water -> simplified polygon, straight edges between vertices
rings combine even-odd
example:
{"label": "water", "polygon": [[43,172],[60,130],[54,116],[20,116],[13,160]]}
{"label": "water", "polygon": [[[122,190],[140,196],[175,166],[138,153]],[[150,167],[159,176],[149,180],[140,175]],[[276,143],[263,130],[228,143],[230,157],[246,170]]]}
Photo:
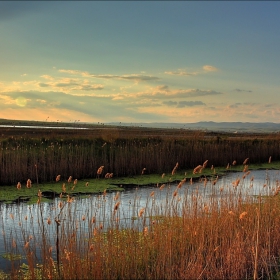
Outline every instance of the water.
{"label": "water", "polygon": [[35,126],[21,125],[0,125],[0,127],[7,128],[30,128],[39,129],[37,128],[44,129],[87,129],[89,128],[73,126],[71,127],[72,126],[67,127],[63,126],[39,126],[33,125]]}
{"label": "water", "polygon": [[[214,201],[220,201],[216,198],[225,198],[229,196],[248,197],[252,197],[260,195],[272,195],[280,181],[280,174],[279,170],[260,171],[252,171],[244,178],[244,172],[231,173],[218,179],[216,184],[213,183],[216,176],[213,180],[194,182],[186,181],[180,189],[177,188],[178,184],[166,184],[164,188],[156,187],[150,187],[132,188],[118,194],[120,198],[116,199],[117,193],[109,193],[105,196],[101,195],[92,195],[85,198],[76,198],[71,204],[64,201],[61,205],[61,200],[58,198],[49,203],[42,203],[39,205],[28,205],[24,203],[16,204],[0,204],[0,215],[1,230],[0,241],[0,269],[6,270],[11,263],[1,256],[7,251],[13,250],[12,245],[14,240],[19,248],[23,248],[27,241],[36,248],[43,242],[41,238],[43,232],[50,244],[55,247],[56,235],[57,229],[55,219],[59,219],[61,223],[59,230],[66,230],[78,228],[85,239],[87,233],[93,229],[92,221],[92,217],[96,217],[96,221],[94,227],[99,228],[102,224],[103,230],[110,228],[118,219],[118,226],[124,228],[126,227],[143,228],[144,221],[149,226],[149,219],[139,219],[139,210],[144,209],[143,217],[152,217],[166,215],[180,214],[186,205],[190,206],[194,203],[193,196],[200,206],[210,204]],[[240,179],[239,185],[233,188],[233,183]],[[120,202],[118,209],[115,212],[115,206],[118,201]],[[40,258],[40,252],[35,252],[38,258]],[[23,250],[16,253],[22,254]],[[48,220],[52,222],[49,225]]]}

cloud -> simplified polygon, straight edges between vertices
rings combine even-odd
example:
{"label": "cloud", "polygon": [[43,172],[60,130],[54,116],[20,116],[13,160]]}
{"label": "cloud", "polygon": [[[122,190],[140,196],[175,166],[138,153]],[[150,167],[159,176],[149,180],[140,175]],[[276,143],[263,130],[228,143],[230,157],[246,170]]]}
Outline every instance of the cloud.
{"label": "cloud", "polygon": [[208,65],[204,65],[202,68],[204,71],[199,70],[194,72],[190,72],[185,70],[186,69],[179,69],[176,71],[166,71],[163,73],[169,75],[184,76],[194,76],[205,73],[206,72],[211,72],[218,71],[218,68],[217,68],[213,66]]}
{"label": "cloud", "polygon": [[176,107],[178,108],[191,107],[203,105],[207,105],[206,104],[200,101],[178,101],[180,102],[172,101],[163,101],[162,104],[167,105],[169,107]]}
{"label": "cloud", "polygon": [[170,75],[185,76],[194,76],[198,74],[198,72],[191,72],[193,73],[189,72],[183,71],[177,70],[179,71],[167,71],[163,73]]}
{"label": "cloud", "polygon": [[[160,85],[160,86],[148,89],[146,93],[150,93],[147,98],[136,96],[132,93],[124,95],[122,100],[117,99],[113,100],[114,94],[98,94],[93,92],[92,95],[82,95],[83,93],[78,91],[74,94],[61,91],[43,91],[38,90],[28,91],[19,91],[0,93],[0,108],[3,115],[7,114],[15,119],[30,119],[45,120],[47,116],[51,116],[55,119],[66,121],[77,119],[84,121],[93,121],[108,122],[112,121],[138,122],[142,121],[185,122],[193,122],[201,120],[226,121],[241,121],[246,118],[257,116],[256,121],[268,121],[272,114],[276,119],[280,111],[276,105],[268,107],[271,104],[245,103],[246,102],[230,104],[220,103],[219,100],[213,98],[209,107],[202,101],[198,100],[174,99],[174,94],[179,91],[170,88],[166,85]],[[171,96],[160,98],[151,95],[150,91],[167,93]],[[197,89],[185,90],[190,94],[195,94],[199,93],[208,94],[212,91],[204,91]]]}
{"label": "cloud", "polygon": [[179,101],[178,104],[177,108],[178,106],[178,108],[189,107],[204,105],[206,105],[206,104],[200,101]]}
{"label": "cloud", "polygon": [[204,65],[203,67],[203,71],[204,70],[207,72],[211,72],[218,71],[218,68],[215,67],[210,65]]}
{"label": "cloud", "polygon": [[264,107],[268,108],[273,107],[273,104],[264,104]]}
{"label": "cloud", "polygon": [[138,93],[134,96],[145,98],[171,98],[169,97],[175,98],[179,98],[196,97],[214,95],[219,95],[223,94],[223,93],[211,90],[190,89],[180,89],[170,90],[168,86],[158,86],[154,88],[153,88],[148,91]]}
{"label": "cloud", "polygon": [[237,108],[243,103],[237,103],[233,104],[228,106],[230,108]]}
{"label": "cloud", "polygon": [[54,80],[54,78],[49,75],[41,75],[43,76],[39,76],[41,77],[48,80]]}
{"label": "cloud", "polygon": [[60,69],[59,72],[63,73],[67,73],[73,75],[79,75],[84,77],[88,77],[102,79],[110,79],[125,80],[130,81],[139,82],[156,81],[160,79],[160,78],[153,76],[143,75],[139,74],[119,75],[113,75],[109,74],[101,75],[92,74],[88,72],[85,71],[73,70]]}
{"label": "cloud", "polygon": [[47,83],[39,83],[37,84],[41,87],[49,87],[51,85]]}
{"label": "cloud", "polygon": [[163,101],[162,104],[169,106],[176,106],[178,103],[179,102],[173,101]]}
{"label": "cloud", "polygon": [[1,103],[0,108],[2,108],[6,105],[10,105],[15,103],[15,101],[7,94],[5,94],[1,93],[0,96],[0,101],[1,99],[0,105]]}
{"label": "cloud", "polygon": [[[82,84],[80,90],[87,91],[97,90],[101,90],[105,87],[102,85],[98,84],[92,85],[84,84],[83,86]],[[76,89],[74,90],[78,90],[80,89]]]}
{"label": "cloud", "polygon": [[[67,92],[67,93],[72,95],[71,91],[90,91],[101,90],[105,87],[104,86],[100,84],[91,84],[87,81],[82,81],[78,79],[72,79],[64,78],[57,81],[52,81],[45,83],[40,82],[38,85],[40,87],[47,87],[52,88],[54,89],[59,88],[63,91]],[[81,92],[79,95],[87,94]],[[74,93],[72,94],[77,94],[78,93]]]}
{"label": "cloud", "polygon": [[238,89],[238,88],[233,91],[242,92],[253,92],[250,90],[246,90]]}

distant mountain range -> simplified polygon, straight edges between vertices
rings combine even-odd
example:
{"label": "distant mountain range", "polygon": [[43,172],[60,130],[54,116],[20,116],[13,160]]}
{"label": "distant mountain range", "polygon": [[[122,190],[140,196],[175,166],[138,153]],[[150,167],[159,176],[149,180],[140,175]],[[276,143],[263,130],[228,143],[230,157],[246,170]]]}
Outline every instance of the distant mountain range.
{"label": "distant mountain range", "polygon": [[245,132],[280,132],[280,123],[265,122],[263,123],[241,122],[222,122],[204,121],[206,122],[186,123],[116,123],[118,122],[111,123],[107,123],[108,125],[125,126],[147,127],[152,128],[150,127],[161,128],[168,128],[200,130],[226,132],[244,133]]}

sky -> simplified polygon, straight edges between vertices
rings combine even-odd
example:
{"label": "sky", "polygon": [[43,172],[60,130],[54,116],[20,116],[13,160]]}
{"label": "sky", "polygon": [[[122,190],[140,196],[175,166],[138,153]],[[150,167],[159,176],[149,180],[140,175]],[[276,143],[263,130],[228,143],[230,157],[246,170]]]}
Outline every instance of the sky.
{"label": "sky", "polygon": [[22,120],[105,123],[113,122],[132,123],[142,122],[149,123],[192,123],[202,121],[229,122],[280,122],[280,35],[280,1],[274,1],[58,1],[0,1],[0,118]]}

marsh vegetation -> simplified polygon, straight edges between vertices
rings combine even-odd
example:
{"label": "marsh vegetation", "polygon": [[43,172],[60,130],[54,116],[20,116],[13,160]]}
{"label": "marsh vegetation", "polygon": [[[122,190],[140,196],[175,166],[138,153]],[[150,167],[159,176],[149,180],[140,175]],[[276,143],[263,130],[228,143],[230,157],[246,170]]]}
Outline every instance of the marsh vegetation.
{"label": "marsh vegetation", "polygon": [[[152,131],[148,136],[143,133],[129,132],[115,129],[107,132],[87,131],[88,135],[62,135],[58,132],[42,139],[43,135],[3,137],[1,141],[1,185],[9,185],[13,192],[33,190],[36,198],[36,207],[29,206],[29,212],[8,213],[13,228],[5,232],[5,221],[1,222],[7,256],[11,264],[8,274],[11,279],[208,279],[251,279],[279,277],[280,213],[279,193],[280,189],[278,178],[265,178],[261,188],[267,192],[252,195],[251,191],[255,181],[250,172],[253,168],[279,169],[279,135],[210,135],[200,132],[181,131],[163,132]],[[124,210],[122,196],[115,188],[127,183],[139,187],[150,180],[155,189],[146,198],[145,205],[138,205],[137,196],[131,198],[129,211]],[[99,194],[85,199],[91,200],[82,211],[78,208],[72,191],[86,186],[87,181],[93,185],[109,182],[112,187],[110,197],[107,190],[108,184],[97,190]],[[41,186],[48,183],[58,186],[62,195],[53,200],[52,209],[46,218]],[[220,173],[230,171],[240,171],[236,179],[217,188]],[[202,188],[190,190],[192,180],[196,181]],[[206,188],[210,193],[206,201],[202,194]],[[111,178],[104,178],[107,173],[115,175]],[[27,178],[31,179],[32,185],[28,188]],[[22,182],[20,190],[16,188],[18,182]],[[68,182],[70,175],[73,181]],[[63,183],[66,188],[63,193]],[[128,178],[124,183],[123,177]],[[102,172],[98,175],[101,166]]]}

